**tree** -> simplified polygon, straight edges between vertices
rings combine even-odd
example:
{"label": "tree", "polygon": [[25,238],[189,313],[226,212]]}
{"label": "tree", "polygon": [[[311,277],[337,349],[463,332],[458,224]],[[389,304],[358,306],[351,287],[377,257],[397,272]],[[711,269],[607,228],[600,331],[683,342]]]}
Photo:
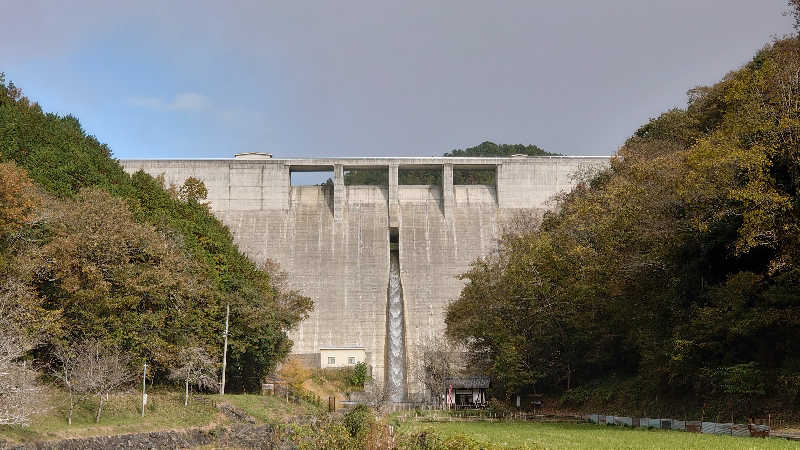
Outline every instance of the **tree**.
{"label": "tree", "polygon": [[79,364],[85,364],[78,352],[84,350],[76,345],[71,346],[64,343],[56,343],[51,354],[53,361],[51,365],[51,372],[68,392],[68,406],[67,423],[71,426],[74,407],[80,398],[81,395],[86,393],[85,390],[89,383],[85,380],[75,378],[86,374],[79,371]]}
{"label": "tree", "polygon": [[458,299],[447,308],[447,334],[467,347],[473,364],[490,374],[499,396],[526,390],[543,390],[555,393],[592,382],[631,378],[651,396],[701,402],[748,390],[761,396],[782,395],[770,379],[792,379],[797,373],[797,343],[800,336],[800,277],[798,267],[800,252],[800,104],[796,101],[800,86],[800,40],[776,40],[757,53],[753,60],[715,85],[691,89],[687,108],[670,110],[641,126],[625,144],[606,170],[578,177],[575,189],[556,198],[556,209],[544,214],[537,226],[513,224],[502,236],[496,253],[475,261],[462,278],[467,282]]}
{"label": "tree", "polygon": [[310,378],[312,374],[311,369],[305,367],[297,357],[289,357],[279,370],[279,374],[292,388],[297,389],[302,388],[304,382]]}
{"label": "tree", "polygon": [[194,177],[188,177],[178,191],[178,197],[183,201],[191,203],[196,203],[207,198],[208,192],[204,182]]}
{"label": "tree", "polygon": [[207,315],[216,307],[206,282],[195,273],[196,268],[176,242],[148,225],[136,223],[125,202],[97,189],[82,190],[73,200],[52,203],[46,225],[49,234],[40,247],[29,249],[21,256],[30,259],[37,268],[34,280],[39,290],[47,293],[51,307],[61,311],[62,329],[69,334],[63,337],[69,342],[88,337],[104,341],[113,346],[122,347],[163,367],[167,366],[177,353],[177,341],[187,336],[213,343],[214,325]]}
{"label": "tree", "polygon": [[38,203],[38,198],[33,188],[33,183],[24,170],[11,161],[10,163],[0,163],[0,245],[2,245],[2,238],[6,234],[17,230],[30,220]]}
{"label": "tree", "polygon": [[215,391],[219,389],[219,385],[217,381],[216,372],[217,365],[213,358],[201,347],[187,347],[180,350],[176,363],[176,366],[170,370],[170,378],[183,381],[185,386],[185,393],[184,406],[188,405],[190,386],[193,385],[199,390],[203,389],[208,390]]}
{"label": "tree", "polygon": [[414,354],[416,358],[410,362],[410,371],[418,383],[423,386],[432,398],[437,402],[441,401],[441,397],[444,393],[445,379],[459,375],[464,364],[464,349],[458,344],[443,336],[437,336],[422,340],[418,343]]}
{"label": "tree", "polygon": [[24,359],[25,353],[34,347],[34,343],[9,322],[0,317],[0,425],[18,425],[25,426],[29,424],[32,417],[45,409],[44,399],[42,393],[42,388],[37,379],[38,374],[30,368],[30,363]]}
{"label": "tree", "polygon": [[132,360],[130,356],[111,345],[105,344],[95,340],[85,340],[75,344],[72,351],[77,353],[77,359],[74,364],[72,385],[78,393],[97,396],[98,404],[95,417],[95,421],[99,423],[105,401],[113,393],[130,384],[136,377],[129,367]]}
{"label": "tree", "polygon": [[[111,149],[86,132],[75,116],[45,113],[40,106],[23,96],[19,88],[0,74],[0,163],[12,162],[24,169],[42,195],[40,211],[20,227],[16,220],[13,240],[0,235],[0,247],[12,246],[7,252],[0,248],[0,272],[12,260],[30,269],[28,282],[50,312],[60,314],[58,330],[50,335],[70,343],[87,337],[113,341],[128,351],[154,364],[156,377],[165,374],[186,338],[209,351],[219,346],[220,326],[226,302],[234,308],[230,326],[233,330],[228,379],[231,390],[259,390],[259,379],[287,355],[292,345],[287,333],[312,309],[310,299],[294,303],[300,310],[291,310],[291,297],[278,309],[269,276],[237,248],[230,232],[202,203],[204,195],[201,183],[191,183],[184,188],[185,202],[166,190],[162,182],[142,172],[128,175],[111,155]],[[36,356],[48,360],[51,346],[36,349]],[[80,236],[70,237],[72,229]]]}
{"label": "tree", "polygon": [[789,8],[788,14],[792,16],[794,22],[793,25],[794,29],[800,34],[800,0],[786,0]]}
{"label": "tree", "polygon": [[0,424],[21,425],[28,425],[32,416],[44,410],[46,406],[38,375],[32,368],[27,356],[29,352],[37,347],[48,333],[57,331],[55,324],[58,314],[45,311],[42,306],[42,300],[27,281],[31,270],[28,260],[11,258],[8,265],[0,265]]}
{"label": "tree", "polygon": [[350,376],[348,381],[351,385],[363,388],[370,378],[368,374],[368,368],[365,362],[362,361],[355,364],[351,370]]}

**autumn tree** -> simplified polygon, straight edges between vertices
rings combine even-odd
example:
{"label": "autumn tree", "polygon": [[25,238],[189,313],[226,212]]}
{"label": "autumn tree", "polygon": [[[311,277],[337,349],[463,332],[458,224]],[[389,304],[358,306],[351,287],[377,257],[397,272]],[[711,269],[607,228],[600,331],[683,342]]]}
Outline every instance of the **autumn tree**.
{"label": "autumn tree", "polygon": [[178,339],[187,336],[206,337],[209,346],[215,344],[210,338],[217,323],[207,319],[216,313],[214,299],[208,292],[208,286],[194,271],[194,266],[176,242],[148,225],[136,223],[125,202],[97,189],[87,189],[79,193],[74,200],[54,203],[46,223],[47,237],[39,248],[31,249],[25,255],[38,267],[34,281],[40,290],[46,292],[52,305],[60,311],[67,342],[88,337],[102,340],[117,346],[125,346],[135,354],[166,367],[178,352],[176,346]]}
{"label": "autumn tree", "polygon": [[285,363],[281,367],[278,374],[292,387],[296,389],[302,388],[303,383],[310,378],[312,373],[311,369],[305,367],[297,357],[289,357]]}
{"label": "autumn tree", "polygon": [[0,249],[2,249],[3,238],[6,234],[17,230],[32,219],[34,210],[38,203],[38,199],[31,180],[25,171],[14,163],[0,163]]}
{"label": "autumn tree", "polygon": [[178,198],[185,202],[198,203],[207,198],[208,192],[204,182],[194,177],[189,177],[184,182],[182,186],[178,190]]}

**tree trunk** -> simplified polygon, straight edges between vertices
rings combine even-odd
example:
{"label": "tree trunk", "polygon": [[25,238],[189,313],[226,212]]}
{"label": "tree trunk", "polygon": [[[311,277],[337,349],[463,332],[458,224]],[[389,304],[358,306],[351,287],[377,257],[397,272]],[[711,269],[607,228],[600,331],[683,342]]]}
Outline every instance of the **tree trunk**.
{"label": "tree trunk", "polygon": [[74,401],[73,394],[72,390],[70,388],[69,395],[69,402],[68,421],[68,425],[72,425],[72,417],[74,405]]}
{"label": "tree trunk", "polygon": [[97,411],[96,416],[96,423],[99,423],[99,421],[102,409],[103,403],[103,395],[101,394],[97,397],[99,397],[99,402]]}
{"label": "tree trunk", "polygon": [[184,406],[187,406],[188,404],[189,386],[189,381],[188,376],[185,381],[185,399]]}

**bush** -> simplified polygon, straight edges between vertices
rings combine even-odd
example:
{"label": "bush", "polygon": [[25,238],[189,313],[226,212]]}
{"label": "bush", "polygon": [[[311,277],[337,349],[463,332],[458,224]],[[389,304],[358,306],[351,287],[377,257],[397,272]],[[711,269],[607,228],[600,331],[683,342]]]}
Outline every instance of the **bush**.
{"label": "bush", "polygon": [[368,433],[375,421],[375,414],[370,408],[364,405],[358,405],[346,414],[344,418],[344,425],[352,437],[362,436]]}
{"label": "bush", "polygon": [[432,428],[412,435],[402,435],[398,436],[395,442],[396,448],[406,450],[486,450],[500,448],[491,444],[481,443],[467,436],[462,435],[448,436],[443,436],[437,433]]}
{"label": "bush", "polygon": [[363,389],[364,385],[368,381],[367,366],[365,362],[359,362],[354,366],[350,372],[349,383],[353,386],[359,387]]}

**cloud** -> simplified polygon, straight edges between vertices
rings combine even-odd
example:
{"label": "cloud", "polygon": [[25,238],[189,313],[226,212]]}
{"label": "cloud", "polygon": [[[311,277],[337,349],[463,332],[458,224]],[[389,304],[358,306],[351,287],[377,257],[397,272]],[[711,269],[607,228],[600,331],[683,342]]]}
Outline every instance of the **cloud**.
{"label": "cloud", "polygon": [[172,102],[168,105],[168,109],[181,110],[202,110],[210,107],[211,103],[209,98],[201,94],[195,93],[181,93],[176,95]]}
{"label": "cloud", "polygon": [[134,106],[144,108],[160,110],[181,110],[188,111],[192,110],[196,111],[203,110],[210,108],[212,104],[210,99],[206,95],[190,92],[185,93],[178,93],[170,102],[157,97],[134,97],[129,99],[128,103]]}

